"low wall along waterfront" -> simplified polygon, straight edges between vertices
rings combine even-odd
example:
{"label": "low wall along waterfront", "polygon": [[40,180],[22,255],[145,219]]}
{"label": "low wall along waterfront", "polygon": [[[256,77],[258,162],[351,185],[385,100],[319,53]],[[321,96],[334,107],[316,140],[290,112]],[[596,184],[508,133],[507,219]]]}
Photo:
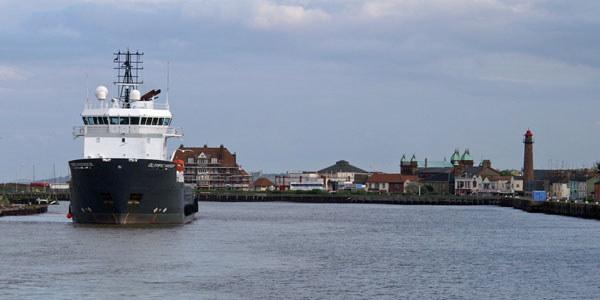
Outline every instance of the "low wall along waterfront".
{"label": "low wall along waterfront", "polygon": [[360,195],[308,194],[304,195],[284,194],[250,193],[201,193],[197,196],[199,201],[234,202],[270,202],[274,201],[308,203],[331,203],[409,205],[494,205],[519,209],[532,213],[543,213],[594,219],[600,220],[600,204],[596,202],[587,203],[583,202],[553,201],[534,201],[527,198],[495,196],[453,196],[431,195],[416,196],[410,195]]}

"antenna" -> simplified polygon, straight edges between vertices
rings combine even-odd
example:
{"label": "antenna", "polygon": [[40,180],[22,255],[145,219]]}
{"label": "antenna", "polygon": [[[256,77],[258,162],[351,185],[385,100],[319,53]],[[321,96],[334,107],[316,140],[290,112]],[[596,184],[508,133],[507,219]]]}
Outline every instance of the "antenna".
{"label": "antenna", "polygon": [[168,60],[167,65],[167,85],[166,100],[166,104],[168,107],[169,101],[169,96],[170,78],[170,63]]}
{"label": "antenna", "polygon": [[138,51],[134,53],[128,49],[124,52],[119,51],[113,54],[116,56],[114,60],[115,65],[114,69],[117,70],[117,80],[113,83],[118,87],[119,93],[118,99],[123,103],[123,108],[129,108],[131,103],[130,96],[130,92],[135,89],[139,85],[143,84],[143,80],[140,80],[143,60],[140,58],[144,55]]}
{"label": "antenna", "polygon": [[86,80],[86,84],[85,82],[86,90],[86,105],[88,102],[89,98],[89,94],[88,79],[88,73],[85,74]]}

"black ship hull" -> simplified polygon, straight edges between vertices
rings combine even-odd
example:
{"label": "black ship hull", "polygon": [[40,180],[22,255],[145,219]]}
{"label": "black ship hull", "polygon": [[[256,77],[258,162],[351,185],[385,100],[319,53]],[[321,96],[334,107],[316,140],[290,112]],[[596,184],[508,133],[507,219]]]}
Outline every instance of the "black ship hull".
{"label": "black ship hull", "polygon": [[80,159],[69,162],[71,173],[71,181],[70,185],[71,195],[70,212],[74,223],[107,224],[181,224],[193,220],[195,214],[198,210],[197,200],[195,199],[193,187],[177,181],[177,165],[170,161],[142,159]]}

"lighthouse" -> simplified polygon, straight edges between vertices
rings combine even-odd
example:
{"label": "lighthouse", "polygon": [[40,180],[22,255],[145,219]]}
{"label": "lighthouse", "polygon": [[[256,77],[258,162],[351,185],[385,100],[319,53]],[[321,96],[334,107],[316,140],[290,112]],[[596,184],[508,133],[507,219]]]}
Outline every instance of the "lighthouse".
{"label": "lighthouse", "polygon": [[523,175],[523,179],[525,182],[534,180],[533,157],[533,145],[534,141],[532,131],[528,130],[524,135],[523,139],[524,147],[524,158]]}

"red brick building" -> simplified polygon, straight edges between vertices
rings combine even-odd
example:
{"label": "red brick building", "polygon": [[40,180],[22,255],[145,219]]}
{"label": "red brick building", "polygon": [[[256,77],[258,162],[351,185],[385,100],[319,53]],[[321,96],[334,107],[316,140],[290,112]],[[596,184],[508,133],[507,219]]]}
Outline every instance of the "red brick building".
{"label": "red brick building", "polygon": [[185,169],[184,174],[185,182],[196,184],[197,188],[203,190],[249,190],[252,178],[252,176],[242,169],[236,162],[236,153],[232,153],[222,145],[219,147],[207,147],[207,144],[202,147],[185,147],[182,145],[173,153],[173,160],[183,160]]}

